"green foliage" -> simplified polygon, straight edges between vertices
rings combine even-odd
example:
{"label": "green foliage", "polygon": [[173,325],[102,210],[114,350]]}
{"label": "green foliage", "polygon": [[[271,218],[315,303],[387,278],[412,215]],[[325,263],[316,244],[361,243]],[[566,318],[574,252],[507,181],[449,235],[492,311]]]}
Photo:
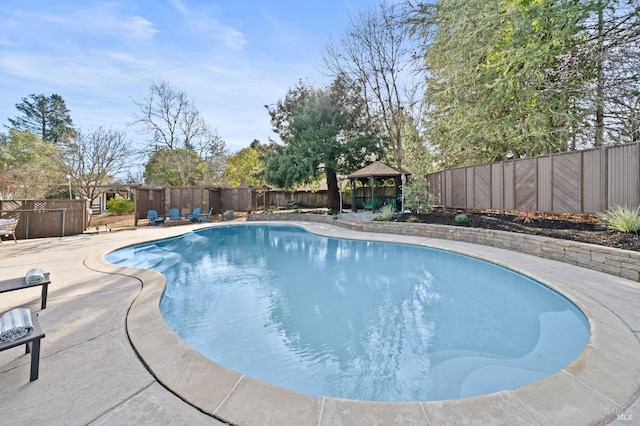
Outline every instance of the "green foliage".
{"label": "green foliage", "polygon": [[388,221],[394,216],[395,212],[395,211],[394,207],[388,204],[385,204],[381,209],[381,213],[373,219],[379,221]]}
{"label": "green foliage", "polygon": [[272,143],[266,155],[265,178],[269,184],[286,189],[316,181],[324,174],[327,180],[329,196],[329,208],[339,209],[337,173],[347,174],[363,166],[367,161],[377,156],[376,141],[369,131],[363,113],[362,105],[356,99],[348,97],[348,90],[343,79],[337,78],[328,88],[316,89],[302,81],[274,106],[267,107],[270,115],[273,129],[280,137],[284,145]]}
{"label": "green foliage", "polygon": [[19,131],[11,128],[8,135],[0,134],[0,198],[31,199],[43,198],[47,192],[63,188],[67,191],[67,180],[59,168],[59,161],[61,157],[61,150],[59,146],[45,142],[36,135],[27,131]]}
{"label": "green foliage", "polygon": [[469,216],[463,213],[460,213],[455,216],[455,221],[458,223],[468,223],[469,221]]}
{"label": "green foliage", "polygon": [[404,193],[405,207],[418,214],[427,214],[432,212],[435,204],[435,199],[428,191],[428,182],[424,177],[418,176],[405,184]]}
{"label": "green foliage", "polygon": [[588,64],[583,43],[586,36],[581,30],[593,6],[594,1],[578,2],[547,0],[507,0],[477,1],[444,0],[432,3],[419,2],[411,20],[413,31],[423,43],[424,70],[428,70],[427,88],[429,108],[427,120],[429,140],[439,155],[440,162],[448,167],[473,164],[549,153],[567,151],[573,136],[584,129],[582,125],[586,112],[578,97],[578,91],[587,89],[594,76]]}
{"label": "green foliage", "polygon": [[243,181],[252,186],[264,186],[264,165],[259,156],[259,152],[253,148],[249,147],[241,150],[237,153],[227,158],[225,171],[222,175],[223,181],[238,187]]}
{"label": "green foliage", "polygon": [[34,133],[44,141],[51,143],[60,144],[64,143],[75,134],[73,127],[73,123],[64,100],[60,95],[54,94],[50,96],[32,94],[27,98],[22,98],[22,103],[16,104],[16,108],[23,114],[12,119],[8,119],[12,127],[18,130],[27,131]]}
{"label": "green foliage", "polygon": [[[146,164],[144,173],[145,183],[153,185],[175,186],[186,185],[195,185],[200,183],[204,179],[208,172],[208,163],[195,152],[191,150],[179,149],[163,149],[154,153]],[[188,178],[186,182],[182,179],[186,176]]]}
{"label": "green foliage", "polygon": [[121,214],[130,213],[134,211],[134,204],[131,200],[123,198],[112,198],[107,201],[106,206],[108,211],[115,214]]}
{"label": "green foliage", "polygon": [[62,200],[67,199],[75,199],[77,194],[72,191],[70,195],[69,190],[67,183],[63,185],[54,185],[50,187],[45,194],[43,198],[46,199]]}
{"label": "green foliage", "polygon": [[634,209],[624,206],[614,206],[607,210],[606,212],[598,214],[598,217],[603,224],[609,229],[616,230],[622,232],[636,232],[640,231],[640,205]]}

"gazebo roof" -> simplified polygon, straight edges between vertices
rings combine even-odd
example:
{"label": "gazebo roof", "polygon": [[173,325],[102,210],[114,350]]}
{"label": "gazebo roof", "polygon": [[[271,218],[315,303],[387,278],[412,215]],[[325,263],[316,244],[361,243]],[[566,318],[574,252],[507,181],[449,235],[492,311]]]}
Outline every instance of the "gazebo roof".
{"label": "gazebo roof", "polygon": [[409,173],[404,172],[393,168],[379,161],[376,161],[361,169],[349,175],[348,178],[353,179],[361,178],[380,177],[390,177],[401,176],[403,172],[408,175]]}

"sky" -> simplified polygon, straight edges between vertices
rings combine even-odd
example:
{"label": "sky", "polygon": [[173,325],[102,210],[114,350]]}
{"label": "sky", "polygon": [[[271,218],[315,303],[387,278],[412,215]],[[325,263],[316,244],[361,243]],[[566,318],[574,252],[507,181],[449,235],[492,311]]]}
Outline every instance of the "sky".
{"label": "sky", "polygon": [[265,142],[273,135],[265,106],[279,101],[302,78],[309,78],[318,85],[328,81],[322,70],[322,49],[332,40],[338,41],[349,28],[350,19],[357,17],[360,11],[376,7],[378,0],[89,0],[1,0],[0,8],[0,131],[6,131],[7,119],[20,115],[15,106],[31,94],[50,96],[55,93],[63,97],[76,128],[87,131],[101,126],[118,130],[125,129],[132,144],[142,144],[149,138],[129,125],[139,110],[135,103],[146,99],[151,83],[165,81],[175,90],[183,91],[194,104],[205,120],[226,142],[228,150],[233,153],[247,146],[255,139]]}

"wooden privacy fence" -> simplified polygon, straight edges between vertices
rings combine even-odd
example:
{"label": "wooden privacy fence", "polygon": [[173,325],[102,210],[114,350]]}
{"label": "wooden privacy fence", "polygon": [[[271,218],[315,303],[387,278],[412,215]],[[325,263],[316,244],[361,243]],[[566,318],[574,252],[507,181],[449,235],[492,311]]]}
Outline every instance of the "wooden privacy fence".
{"label": "wooden privacy fence", "polygon": [[140,219],[146,219],[148,210],[156,210],[159,215],[167,215],[170,208],[177,208],[182,213],[192,213],[194,208],[200,208],[203,213],[213,209],[214,215],[227,210],[247,211],[252,209],[253,189],[247,185],[243,185],[237,188],[224,188],[196,186],[157,188],[144,188],[140,187],[135,189],[135,224]]}
{"label": "wooden privacy fence", "polygon": [[452,208],[510,210],[528,210],[544,212],[591,214],[604,211],[617,204],[635,208],[640,202],[640,142],[624,145],[531,158],[512,160],[490,164],[445,170],[427,175],[429,190],[443,207]]}
{"label": "wooden privacy fence", "polygon": [[266,195],[264,190],[260,188],[254,188],[253,202],[253,206],[252,210],[262,210],[266,208],[282,207],[291,206],[294,202],[298,207],[309,208],[319,208],[328,206],[328,194],[326,190],[312,191],[296,191],[276,190],[270,189],[266,190]]}
{"label": "wooden privacy fence", "polygon": [[327,191],[294,191],[274,190],[262,187],[251,187],[247,185],[242,185],[237,188],[226,188],[191,186],[186,187],[148,188],[141,187],[135,188],[135,216],[136,226],[139,219],[146,219],[148,210],[156,210],[159,215],[167,215],[170,208],[177,208],[183,213],[191,213],[194,208],[199,207],[203,212],[207,212],[212,208],[215,215],[229,210],[246,212],[259,210],[272,207],[285,206],[292,201],[301,207],[326,207],[328,203]]}
{"label": "wooden privacy fence", "polygon": [[15,236],[19,239],[24,239],[75,235],[83,233],[86,229],[88,224],[88,202],[84,200],[0,200],[0,218],[14,218],[18,220]]}

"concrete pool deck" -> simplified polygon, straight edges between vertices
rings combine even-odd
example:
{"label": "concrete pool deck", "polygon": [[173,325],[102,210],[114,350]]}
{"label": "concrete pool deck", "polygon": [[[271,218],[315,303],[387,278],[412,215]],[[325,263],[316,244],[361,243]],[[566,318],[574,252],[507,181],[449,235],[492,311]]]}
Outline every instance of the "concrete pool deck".
{"label": "concrete pool deck", "polygon": [[21,347],[0,352],[0,407],[5,418],[16,424],[157,424],[336,425],[408,424],[431,425],[454,424],[569,424],[637,424],[640,420],[640,284],[626,279],[520,253],[490,247],[445,240],[353,231],[327,224],[300,222],[308,231],[329,236],[426,245],[476,256],[519,270],[563,292],[586,312],[592,328],[592,338],[586,350],[575,362],[549,378],[523,387],[474,398],[446,401],[391,403],[354,401],[327,397],[319,399],[263,383],[210,362],[186,345],[163,321],[157,305],[165,282],[160,274],[107,264],[101,259],[105,253],[126,245],[179,235],[199,227],[228,225],[188,225],[177,227],[150,227],[91,235],[4,242],[0,247],[0,279],[23,276],[29,268],[40,267],[52,273],[47,308],[40,311],[40,288],[33,288],[1,294],[0,312],[23,305],[39,313],[40,323],[46,335],[42,342],[39,380],[29,382],[29,358]]}

